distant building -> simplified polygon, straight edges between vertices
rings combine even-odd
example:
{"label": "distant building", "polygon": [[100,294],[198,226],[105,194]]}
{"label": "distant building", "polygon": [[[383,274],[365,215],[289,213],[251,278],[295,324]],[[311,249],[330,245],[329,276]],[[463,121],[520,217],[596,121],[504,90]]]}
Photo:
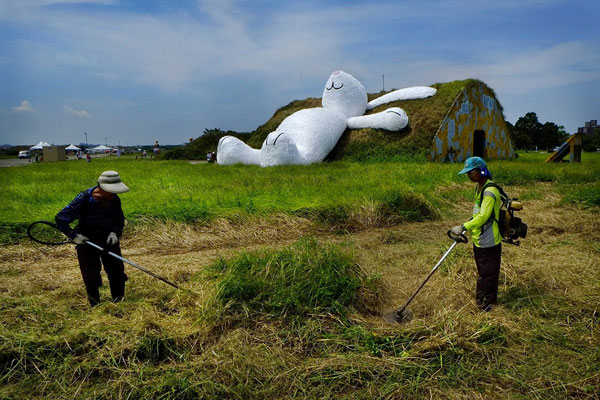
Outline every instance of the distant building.
{"label": "distant building", "polygon": [[66,155],[65,146],[43,146],[43,161],[66,161]]}
{"label": "distant building", "polygon": [[599,127],[596,120],[590,120],[589,122],[585,122],[585,126],[583,127],[579,127],[577,133],[590,134],[594,133],[596,130],[600,129],[600,125]]}

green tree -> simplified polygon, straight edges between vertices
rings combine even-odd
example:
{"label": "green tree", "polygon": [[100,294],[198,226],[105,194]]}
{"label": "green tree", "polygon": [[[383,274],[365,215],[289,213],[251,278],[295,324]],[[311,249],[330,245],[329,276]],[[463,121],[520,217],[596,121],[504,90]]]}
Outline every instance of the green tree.
{"label": "green tree", "polygon": [[536,138],[534,138],[534,144],[538,146],[541,150],[542,149],[548,150],[560,145],[565,141],[568,136],[563,126],[558,126],[552,122],[545,122],[539,132],[539,136]]}
{"label": "green tree", "polygon": [[549,121],[543,124],[539,121],[535,112],[527,112],[524,116],[519,118],[514,126],[509,125],[514,147],[518,149],[530,149],[534,147],[547,150],[559,145],[565,141],[569,136],[563,127]]}
{"label": "green tree", "polygon": [[537,138],[542,128],[542,124],[539,121],[535,112],[529,112],[524,116],[519,118],[514,126],[513,141],[516,148],[521,149],[529,149],[536,145],[533,138]]}

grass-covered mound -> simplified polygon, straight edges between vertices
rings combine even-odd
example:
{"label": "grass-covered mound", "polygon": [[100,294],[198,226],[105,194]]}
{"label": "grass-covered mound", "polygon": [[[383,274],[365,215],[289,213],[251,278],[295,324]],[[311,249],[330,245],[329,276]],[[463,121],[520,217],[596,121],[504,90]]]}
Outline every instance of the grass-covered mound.
{"label": "grass-covered mound", "polygon": [[[356,130],[347,130],[327,159],[346,159],[359,161],[392,159],[418,156],[424,159],[426,154],[431,150],[433,138],[444,118],[459,94],[471,85],[480,85],[485,83],[472,79],[437,84],[430,85],[438,90],[434,96],[425,99],[398,101],[387,103],[366,112],[366,115],[382,111],[391,107],[401,107],[406,111],[409,117],[409,126],[400,132],[391,132],[379,129],[368,128]],[[309,98],[304,100],[296,100],[277,110],[267,122],[252,132],[247,144],[254,148],[260,148],[267,135],[276,129],[279,124],[287,117],[297,111],[307,108],[321,107],[321,99],[315,98]],[[368,95],[368,101],[373,100],[387,93],[383,92]]]}
{"label": "grass-covered mound", "polygon": [[[475,78],[445,83],[437,83],[430,85],[438,90],[434,96],[425,99],[398,101],[387,103],[367,111],[365,115],[383,111],[391,107],[402,107],[409,115],[409,125],[400,132],[390,132],[385,130],[368,128],[355,130],[347,130],[327,158],[329,160],[345,159],[358,161],[375,160],[385,160],[411,158],[424,159],[431,149],[433,139],[444,118],[457,98],[464,90],[473,85],[486,85]],[[206,130],[203,135],[191,143],[166,151],[160,156],[164,159],[205,159],[206,153],[216,151],[218,142],[221,137],[228,135],[237,137],[253,148],[260,149],[266,137],[278,127],[285,118],[302,109],[321,107],[321,98],[308,98],[303,100],[295,100],[277,110],[270,119],[251,133],[240,133],[232,131],[222,131],[218,129]],[[394,90],[368,94],[368,101],[373,100]]]}
{"label": "grass-covered mound", "polygon": [[[409,118],[409,125],[400,132],[392,132],[376,129],[347,130],[329,158],[335,159],[370,160],[389,159],[417,154],[423,157],[431,151],[435,134],[457,97],[470,85],[480,85],[484,83],[477,80],[469,79],[460,81],[454,81],[446,83],[436,83],[431,86],[437,89],[437,94],[426,99],[397,101],[381,105],[367,112],[369,114],[383,111],[391,107],[401,107],[406,111]],[[369,101],[379,97],[386,92],[369,95]]]}

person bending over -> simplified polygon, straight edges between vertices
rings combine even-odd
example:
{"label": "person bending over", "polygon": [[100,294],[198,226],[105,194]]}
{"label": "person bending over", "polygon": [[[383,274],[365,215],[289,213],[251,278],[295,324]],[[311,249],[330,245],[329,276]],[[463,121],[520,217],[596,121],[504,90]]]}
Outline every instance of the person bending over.
{"label": "person bending over", "polygon": [[[108,251],[121,255],[119,241],[124,225],[124,217],[118,193],[128,192],[129,188],[122,182],[119,174],[115,171],[105,171],[99,176],[97,186],[89,188],[80,193],[65,207],[56,215],[55,220],[59,229],[75,243],[80,268],[90,306],[96,306],[100,300],[99,287],[102,286],[101,265],[103,265],[109,280],[110,289],[113,301],[120,301],[124,298],[126,275],[124,271],[124,265],[122,261],[109,255]],[[88,240],[104,248],[104,252],[84,243]],[[80,221],[75,229],[71,229],[71,223],[76,220]]]}

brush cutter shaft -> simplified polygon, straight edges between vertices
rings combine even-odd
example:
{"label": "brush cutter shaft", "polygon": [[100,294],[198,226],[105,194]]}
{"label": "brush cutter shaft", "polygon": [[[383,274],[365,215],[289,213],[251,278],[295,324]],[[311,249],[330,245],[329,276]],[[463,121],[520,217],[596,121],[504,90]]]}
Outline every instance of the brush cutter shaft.
{"label": "brush cutter shaft", "polygon": [[433,268],[430,273],[427,277],[419,287],[409,299],[403,307],[403,308],[398,311],[398,315],[402,315],[402,314],[411,302],[425,285],[442,263],[445,259],[452,251],[458,243],[465,243],[466,238],[465,231],[458,237],[454,237],[450,235],[450,231],[448,231],[448,235],[453,239],[453,243]]}
{"label": "brush cutter shaft", "polygon": [[430,273],[420,286],[410,298],[399,312],[399,314],[403,313],[404,311],[428,281],[433,275],[447,256],[454,248],[457,244],[458,242],[455,241],[442,257],[434,267],[431,271]]}
{"label": "brush cutter shaft", "polygon": [[446,252],[434,267],[433,266],[432,273],[441,265],[441,264],[448,255],[456,246],[459,242],[455,241]]}
{"label": "brush cutter shaft", "polygon": [[[55,246],[56,245],[62,245],[68,243],[74,243],[72,239],[64,239],[63,235],[54,223],[46,221],[36,221],[28,226],[27,233],[31,240],[42,244]],[[164,282],[178,289],[178,286],[132,262],[112,252],[107,251],[108,254]],[[105,249],[86,239],[85,243],[103,252],[105,251]]]}
{"label": "brush cutter shaft", "polygon": [[[125,258],[114,253],[109,251],[107,251],[108,254],[122,261],[127,263],[132,266],[158,279],[178,289],[179,287],[163,278],[144,268],[130,261]],[[85,243],[101,251],[105,251],[105,249],[101,247],[90,241],[86,241]]]}

